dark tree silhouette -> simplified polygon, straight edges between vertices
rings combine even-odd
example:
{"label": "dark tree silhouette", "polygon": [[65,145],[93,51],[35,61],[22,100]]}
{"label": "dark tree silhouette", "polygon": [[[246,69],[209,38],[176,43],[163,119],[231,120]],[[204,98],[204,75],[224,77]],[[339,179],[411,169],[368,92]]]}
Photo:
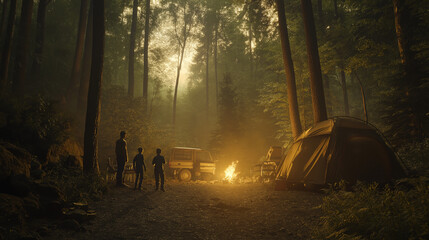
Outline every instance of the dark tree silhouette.
{"label": "dark tree silhouette", "polygon": [[343,95],[344,110],[344,114],[348,116],[350,114],[349,109],[348,93],[347,88],[346,79],[344,70],[341,70],[340,74],[341,84]]}
{"label": "dark tree silhouette", "polygon": [[80,13],[78,29],[74,57],[73,65],[72,67],[71,78],[67,94],[69,99],[74,97],[72,96],[76,96],[79,86],[79,82],[81,74],[82,60],[82,55],[84,46],[85,34],[87,22],[88,10],[88,6],[89,0],[81,0]]}
{"label": "dark tree silhouette", "polygon": [[137,16],[138,0],[134,0],[133,3],[133,7],[132,20],[130,37],[129,54],[128,75],[128,96],[133,99],[134,93],[134,63],[135,59],[134,54],[135,50],[136,32],[137,20]]}
{"label": "dark tree silhouette", "polygon": [[91,0],[89,11],[88,14],[88,18],[85,37],[85,45],[83,57],[82,63],[83,62],[81,78],[80,77],[79,93],[77,105],[77,109],[79,110],[82,115],[86,112],[87,99],[88,95],[88,89],[90,77],[91,69],[92,52],[93,30],[93,4]]}
{"label": "dark tree silhouette", "polygon": [[4,43],[3,45],[1,57],[0,76],[0,86],[2,91],[4,91],[7,85],[8,71],[9,67],[10,59],[12,44],[12,39],[14,31],[14,24],[16,12],[16,8],[17,2],[16,0],[11,0],[10,3],[9,13],[7,25],[7,29],[5,35]]}
{"label": "dark tree silhouette", "polygon": [[17,46],[17,50],[15,63],[14,82],[14,89],[16,93],[23,93],[26,88],[27,59],[27,55],[29,51],[30,45],[31,25],[33,4],[33,0],[23,0],[22,2],[21,15],[20,19],[18,37]]}
{"label": "dark tree silhouette", "polygon": [[36,31],[36,42],[35,51],[32,68],[32,74],[35,79],[35,81],[39,82],[40,80],[41,62],[42,64],[43,56],[44,43],[45,35],[45,27],[47,7],[51,0],[40,0],[38,6],[37,20]]}
{"label": "dark tree silhouette", "polygon": [[289,113],[291,124],[292,134],[294,138],[300,135],[302,131],[302,128],[300,120],[297,98],[296,85],[294,69],[293,64],[289,39],[287,27],[287,23],[285,13],[284,4],[284,0],[276,0],[277,11],[278,13],[279,29],[281,41],[283,55],[283,59],[286,76],[287,85],[287,89],[289,108]]}
{"label": "dark tree silhouette", "polygon": [[146,0],[146,4],[145,6],[146,10],[145,19],[144,48],[143,56],[144,58],[143,89],[143,98],[146,105],[147,107],[148,100],[148,96],[149,66],[148,53],[150,29],[150,0]]}
{"label": "dark tree silhouette", "polygon": [[2,4],[2,12],[0,22],[0,36],[2,39],[3,35],[3,32],[5,28],[6,24],[7,12],[8,0],[4,0]]}
{"label": "dark tree silhouette", "polygon": [[310,71],[310,83],[313,109],[314,123],[326,120],[327,116],[324,93],[323,88],[322,76],[320,64],[315,26],[311,0],[301,0],[302,12],[304,22],[304,26],[306,38],[306,43],[308,59],[308,63]]}
{"label": "dark tree silhouette", "polygon": [[100,117],[100,102],[101,88],[103,69],[104,45],[105,30],[104,7],[104,0],[93,0],[93,41],[92,54],[91,75],[88,92],[88,100],[86,117],[84,141],[84,155],[83,170],[86,175],[93,174],[98,174],[98,132]]}

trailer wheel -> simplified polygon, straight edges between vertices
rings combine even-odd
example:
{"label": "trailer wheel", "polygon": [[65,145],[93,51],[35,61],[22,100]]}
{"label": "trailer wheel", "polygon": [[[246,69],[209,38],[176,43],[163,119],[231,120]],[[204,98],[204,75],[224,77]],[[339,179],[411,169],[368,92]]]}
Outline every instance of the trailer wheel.
{"label": "trailer wheel", "polygon": [[191,180],[192,175],[190,170],[188,169],[182,169],[179,174],[179,180],[182,181],[187,182]]}

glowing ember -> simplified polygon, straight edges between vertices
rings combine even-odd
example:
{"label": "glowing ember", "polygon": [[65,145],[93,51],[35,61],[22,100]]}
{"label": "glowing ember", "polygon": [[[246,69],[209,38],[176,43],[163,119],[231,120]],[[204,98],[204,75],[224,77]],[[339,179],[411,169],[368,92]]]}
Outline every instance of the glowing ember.
{"label": "glowing ember", "polygon": [[236,162],[232,162],[232,164],[228,166],[226,170],[225,171],[225,175],[224,180],[225,180],[231,183],[234,181],[237,176],[238,173],[235,172],[236,166],[238,162],[239,161],[234,161]]}

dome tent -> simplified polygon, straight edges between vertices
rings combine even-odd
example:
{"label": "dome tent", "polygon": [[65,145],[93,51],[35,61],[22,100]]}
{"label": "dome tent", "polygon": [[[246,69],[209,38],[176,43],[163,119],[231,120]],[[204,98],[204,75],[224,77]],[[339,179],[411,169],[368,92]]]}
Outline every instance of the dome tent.
{"label": "dome tent", "polygon": [[386,182],[392,179],[403,177],[406,175],[403,167],[392,150],[378,132],[376,128],[361,120],[345,117],[339,117],[320,122],[304,132],[296,139],[288,150],[283,161],[278,168],[276,176],[277,186],[282,186],[288,184],[308,184],[323,185],[344,180],[350,183],[354,183],[358,180],[362,181],[379,182]]}

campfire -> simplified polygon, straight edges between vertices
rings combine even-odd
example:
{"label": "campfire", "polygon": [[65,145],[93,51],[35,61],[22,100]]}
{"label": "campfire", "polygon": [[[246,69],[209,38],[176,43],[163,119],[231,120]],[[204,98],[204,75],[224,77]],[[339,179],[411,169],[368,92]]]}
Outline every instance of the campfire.
{"label": "campfire", "polygon": [[234,170],[236,170],[236,166],[238,162],[239,161],[234,161],[236,162],[232,162],[231,165],[228,166],[224,173],[225,173],[225,176],[223,180],[231,183],[235,180],[238,174],[239,173]]}

